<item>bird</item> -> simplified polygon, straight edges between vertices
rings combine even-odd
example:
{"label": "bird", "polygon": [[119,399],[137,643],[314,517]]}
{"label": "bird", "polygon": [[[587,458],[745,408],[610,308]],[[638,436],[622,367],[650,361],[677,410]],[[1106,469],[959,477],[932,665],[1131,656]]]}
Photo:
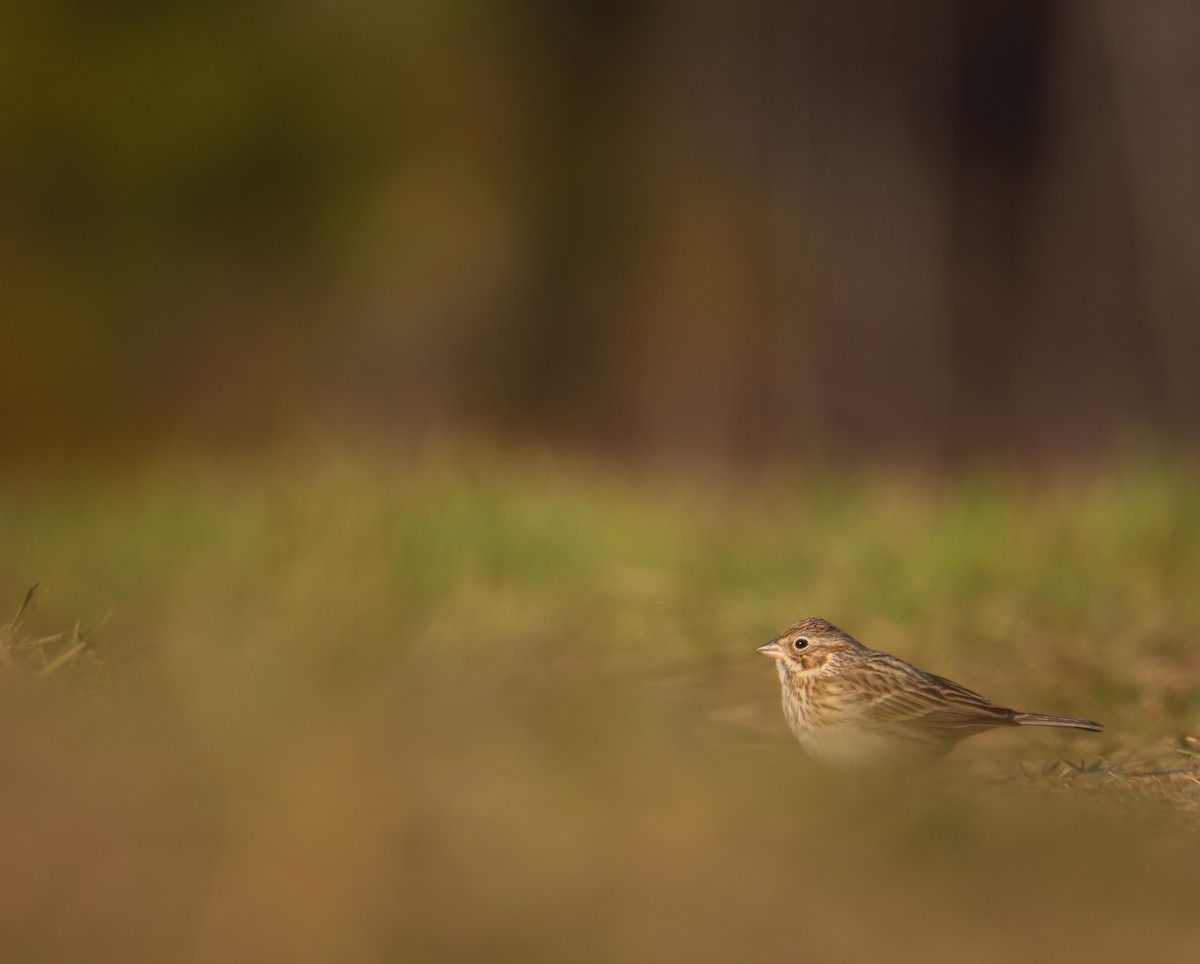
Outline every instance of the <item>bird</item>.
{"label": "bird", "polygon": [[1101,724],[1077,718],[1016,711],[1002,706],[950,680],[928,673],[894,656],[869,648],[821,617],[799,619],[756,651],[775,660],[781,686],[784,715],[793,734],[811,756],[835,768],[847,770],[875,769],[939,759],[947,754],[959,741],[975,734],[999,727],[1024,726],[1068,727],[1095,732],[1104,730]]}

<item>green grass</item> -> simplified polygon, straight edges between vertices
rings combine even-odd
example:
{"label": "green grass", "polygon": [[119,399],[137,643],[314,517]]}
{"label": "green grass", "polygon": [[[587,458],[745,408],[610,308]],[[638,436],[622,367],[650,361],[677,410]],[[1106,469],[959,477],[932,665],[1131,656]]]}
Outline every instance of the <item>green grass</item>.
{"label": "green grass", "polygon": [[[1116,959],[1125,936],[1154,925],[1164,961],[1196,935],[1169,896],[1193,866],[1108,825],[1168,827],[1172,840],[1191,839],[1174,817],[1196,803],[1186,772],[1157,796],[1137,773],[1190,765],[1182,735],[1200,732],[1200,487],[1191,471],[1159,462],[1035,480],[995,473],[951,481],[797,466],[766,477],[618,473],[543,457],[447,453],[404,459],[168,461],[138,470],[12,479],[0,488],[0,577],[14,613],[33,582],[50,590],[22,630],[32,640],[113,611],[90,641],[111,668],[110,685],[75,699],[67,663],[34,687],[10,672],[0,757],[17,792],[6,831],[26,842],[0,874],[27,902],[14,947],[23,959],[158,960],[524,960],[785,959],[803,935],[816,959],[851,959],[885,950],[911,917],[935,908],[948,922],[923,959],[954,959],[955,940],[987,940],[980,961],[1026,952],[1060,921],[1093,960]],[[800,615],[822,615],[868,642],[1025,709],[1087,716],[1109,726],[1101,737],[1050,732],[983,735],[955,752],[957,767],[989,774],[971,793],[844,787],[808,764],[782,727],[773,672],[752,648]],[[894,901],[876,927],[858,927],[850,900]],[[1029,929],[999,927],[984,898],[1003,905]],[[1128,895],[1130,868],[1162,884]],[[1084,932],[1102,910],[1113,927]],[[1052,765],[1061,755],[1094,771]]]}

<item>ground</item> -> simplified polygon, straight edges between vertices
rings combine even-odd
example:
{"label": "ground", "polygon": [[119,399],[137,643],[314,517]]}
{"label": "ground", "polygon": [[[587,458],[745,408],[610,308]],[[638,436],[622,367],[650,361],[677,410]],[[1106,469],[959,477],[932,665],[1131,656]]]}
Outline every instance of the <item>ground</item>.
{"label": "ground", "polygon": [[[1009,960],[1016,954],[1126,961],[1130,953],[1187,961],[1199,933],[1184,895],[1195,893],[1200,719],[1200,489],[1190,468],[1154,460],[1042,475],[979,472],[953,478],[798,464],[768,472],[614,470],[577,461],[444,448],[401,457],[166,458],[134,467],[26,473],[0,483],[1,580],[14,614],[35,582],[41,604],[7,632],[0,758],[4,771],[0,922],[20,960],[551,960],[774,959],[851,960],[905,946],[925,960]],[[1106,724],[1104,734],[1020,730],[973,737],[934,773],[851,782],[811,764],[785,730],[773,668],[753,648],[802,615],[822,615],[864,641],[1021,709],[1081,716]]]}

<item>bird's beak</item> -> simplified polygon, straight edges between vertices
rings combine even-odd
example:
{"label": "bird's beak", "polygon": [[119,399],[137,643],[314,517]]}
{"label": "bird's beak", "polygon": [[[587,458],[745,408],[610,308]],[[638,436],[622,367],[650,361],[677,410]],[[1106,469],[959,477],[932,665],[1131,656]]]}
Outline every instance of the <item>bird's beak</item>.
{"label": "bird's beak", "polygon": [[781,660],[784,656],[784,648],[780,643],[779,639],[777,638],[757,648],[756,651],[765,655],[775,660]]}

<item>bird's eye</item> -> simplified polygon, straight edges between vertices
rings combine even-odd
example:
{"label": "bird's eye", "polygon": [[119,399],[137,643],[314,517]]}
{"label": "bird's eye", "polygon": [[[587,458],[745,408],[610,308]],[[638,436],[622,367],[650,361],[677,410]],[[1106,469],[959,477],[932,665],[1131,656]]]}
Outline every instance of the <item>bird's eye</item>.
{"label": "bird's eye", "polygon": [[792,645],[795,650],[803,650],[808,646],[809,642],[808,638],[796,638]]}

